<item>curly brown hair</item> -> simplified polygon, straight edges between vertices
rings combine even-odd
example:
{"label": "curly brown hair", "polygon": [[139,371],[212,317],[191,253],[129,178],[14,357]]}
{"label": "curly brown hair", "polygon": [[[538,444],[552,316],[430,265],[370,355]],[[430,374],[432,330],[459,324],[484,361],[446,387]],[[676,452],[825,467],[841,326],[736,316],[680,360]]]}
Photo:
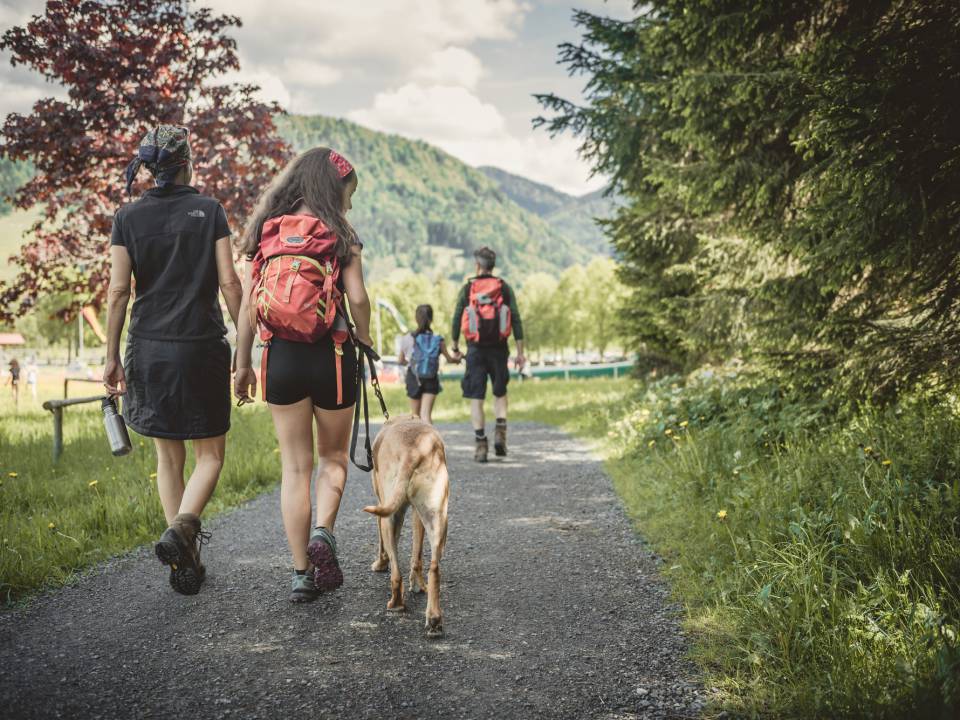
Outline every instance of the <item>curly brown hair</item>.
{"label": "curly brown hair", "polygon": [[276,177],[262,194],[243,232],[240,245],[242,251],[249,259],[255,255],[259,247],[263,225],[267,220],[292,212],[302,201],[310,211],[334,232],[337,238],[336,255],[344,265],[349,262],[351,255],[351,246],[359,242],[356,232],[344,215],[344,202],[345,194],[352,184],[358,182],[355,169],[341,179],[336,168],[330,160],[331,148],[317,147],[306,151],[289,162],[285,169]]}

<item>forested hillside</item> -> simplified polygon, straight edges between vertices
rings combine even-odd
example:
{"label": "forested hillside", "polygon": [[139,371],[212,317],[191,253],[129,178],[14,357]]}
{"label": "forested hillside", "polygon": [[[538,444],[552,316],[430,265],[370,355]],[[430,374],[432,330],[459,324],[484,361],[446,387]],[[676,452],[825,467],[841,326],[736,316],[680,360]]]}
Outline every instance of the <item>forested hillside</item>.
{"label": "forested hillside", "polygon": [[8,200],[20,186],[29,180],[33,173],[33,168],[31,164],[23,162],[14,162],[4,157],[0,157],[0,216],[8,214],[12,208],[12,203]]}
{"label": "forested hillside", "polygon": [[607,197],[603,189],[580,196],[574,196],[492,166],[483,166],[478,169],[494,181],[507,196],[520,206],[542,217],[558,235],[564,238],[575,247],[582,248],[589,254],[610,254],[613,250],[609,240],[596,220],[612,218],[619,203],[615,197]]}
{"label": "forested hillside", "polygon": [[370,273],[375,279],[398,267],[409,267],[433,277],[460,278],[471,269],[471,250],[481,245],[489,245],[497,251],[503,273],[518,278],[535,271],[558,271],[585,255],[567,236],[556,232],[544,219],[523,209],[487,176],[428,143],[372,131],[347,121],[319,116],[289,116],[279,119],[279,130],[298,152],[317,145],[335,146],[358,167],[359,187],[351,218],[368,249]]}

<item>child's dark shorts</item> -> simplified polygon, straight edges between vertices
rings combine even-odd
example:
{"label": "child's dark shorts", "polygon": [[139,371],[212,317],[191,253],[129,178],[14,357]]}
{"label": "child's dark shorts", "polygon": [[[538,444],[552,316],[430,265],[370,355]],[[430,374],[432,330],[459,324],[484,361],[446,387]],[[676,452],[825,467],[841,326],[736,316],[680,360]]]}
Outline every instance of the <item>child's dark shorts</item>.
{"label": "child's dark shorts", "polygon": [[505,343],[500,345],[486,346],[471,344],[467,347],[465,373],[461,383],[464,398],[482,400],[486,397],[487,378],[491,379],[494,398],[506,396],[509,379],[508,361],[509,357],[509,346]]}
{"label": "child's dark shorts", "polygon": [[423,394],[431,394],[436,395],[440,393],[442,389],[439,378],[430,378],[418,379],[412,369],[408,368],[405,375],[406,392],[409,399],[420,399]]}

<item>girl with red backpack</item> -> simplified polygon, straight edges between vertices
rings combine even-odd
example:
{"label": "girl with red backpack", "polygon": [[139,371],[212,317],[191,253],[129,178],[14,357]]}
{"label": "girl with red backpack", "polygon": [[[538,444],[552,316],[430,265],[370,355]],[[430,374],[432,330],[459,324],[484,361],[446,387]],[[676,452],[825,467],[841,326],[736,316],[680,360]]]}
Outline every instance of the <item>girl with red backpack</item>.
{"label": "girl with red backpack", "polygon": [[432,330],[433,310],[431,305],[426,304],[417,306],[415,313],[417,328],[414,332],[404,335],[400,341],[399,363],[407,366],[405,382],[407,395],[410,401],[411,413],[420,417],[424,422],[432,424],[432,410],[437,396],[442,390],[439,378],[439,357],[442,353],[448,362],[459,364],[460,358],[449,352],[442,336],[435,335]]}
{"label": "girl with red backpack", "polygon": [[[305,602],[342,585],[334,528],[347,473],[348,451],[357,386],[357,342],[369,347],[370,302],[364,285],[361,260],[362,245],[346,217],[357,182],[357,172],[341,154],[327,148],[314,148],[295,158],[262,195],[244,234],[242,248],[247,257],[241,317],[250,317],[251,322],[239,322],[234,390],[241,403],[252,401],[258,378],[252,367],[251,353],[255,326],[265,347],[261,362],[262,395],[270,407],[278,439],[282,463],[281,512],[293,560],[291,602]],[[316,518],[311,524],[310,487],[315,450],[320,459],[316,482]],[[351,333],[345,305],[356,326]]]}

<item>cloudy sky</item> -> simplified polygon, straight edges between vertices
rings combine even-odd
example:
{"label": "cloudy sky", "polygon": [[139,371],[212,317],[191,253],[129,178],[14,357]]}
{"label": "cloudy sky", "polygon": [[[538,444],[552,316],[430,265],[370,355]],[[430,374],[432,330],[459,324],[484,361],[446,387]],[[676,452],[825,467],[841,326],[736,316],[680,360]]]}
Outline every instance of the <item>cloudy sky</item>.
{"label": "cloudy sky", "polygon": [[[492,164],[578,195],[604,184],[577,155],[573,137],[550,138],[544,131],[531,129],[531,119],[541,111],[531,95],[537,92],[555,92],[570,99],[579,100],[584,78],[570,78],[556,62],[558,43],[577,40],[580,35],[570,19],[575,7],[618,17],[629,17],[632,0],[424,0],[201,0],[201,4],[242,17],[245,26],[236,32],[242,68],[239,79],[260,84],[264,98],[278,101],[290,111],[346,117],[368,127],[426,140],[473,165]],[[57,91],[23,70],[10,68],[8,56],[0,53],[0,113],[29,110],[34,99]],[[43,0],[0,0],[0,29],[4,30],[43,10]]]}

